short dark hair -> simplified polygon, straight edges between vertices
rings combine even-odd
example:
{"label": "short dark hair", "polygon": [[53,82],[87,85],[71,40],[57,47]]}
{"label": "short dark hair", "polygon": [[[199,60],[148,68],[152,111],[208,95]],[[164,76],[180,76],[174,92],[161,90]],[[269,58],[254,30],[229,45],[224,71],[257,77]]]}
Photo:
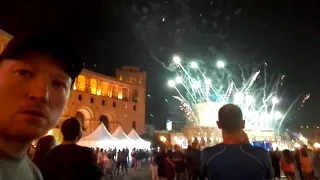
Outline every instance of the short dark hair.
{"label": "short dark hair", "polygon": [[81,130],[81,125],[80,121],[73,117],[71,118],[69,118],[64,121],[61,126],[61,133],[63,134],[64,140],[69,141],[77,140],[75,139],[78,137],[79,137]]}
{"label": "short dark hair", "polygon": [[227,104],[225,105],[219,109],[218,116],[219,129],[220,128],[230,133],[237,131],[243,128],[243,117],[241,109],[236,105],[232,104]]}

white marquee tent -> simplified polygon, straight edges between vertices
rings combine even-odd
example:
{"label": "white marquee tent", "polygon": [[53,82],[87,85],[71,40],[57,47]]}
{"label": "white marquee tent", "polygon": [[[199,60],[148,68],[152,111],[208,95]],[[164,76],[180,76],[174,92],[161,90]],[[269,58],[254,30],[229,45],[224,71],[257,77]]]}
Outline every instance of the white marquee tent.
{"label": "white marquee tent", "polygon": [[103,124],[104,123],[101,123],[96,130],[89,135],[82,138],[80,140],[77,144],[82,146],[91,147],[97,147],[106,149],[115,147],[115,139],[107,130]]}
{"label": "white marquee tent", "polygon": [[136,144],[134,140],[131,139],[126,135],[121,127],[122,126],[118,126],[118,127],[114,132],[112,135],[115,139],[117,142],[117,147],[124,148],[128,148],[126,147],[130,148],[135,144]]}
{"label": "white marquee tent", "polygon": [[128,137],[134,141],[135,141],[135,145],[139,146],[137,148],[145,149],[149,149],[151,144],[151,143],[142,139],[137,133],[135,129],[132,129],[128,135]]}

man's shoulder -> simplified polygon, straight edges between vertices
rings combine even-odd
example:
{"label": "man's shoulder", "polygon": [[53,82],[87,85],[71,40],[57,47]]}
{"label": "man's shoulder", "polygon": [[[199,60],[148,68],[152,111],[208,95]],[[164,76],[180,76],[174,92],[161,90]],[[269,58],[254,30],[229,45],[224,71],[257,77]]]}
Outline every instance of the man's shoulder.
{"label": "man's shoulder", "polygon": [[209,153],[212,154],[213,153],[222,151],[225,147],[221,144],[218,144],[210,147],[206,147],[205,150],[204,148],[202,152],[205,154]]}
{"label": "man's shoulder", "polygon": [[32,162],[30,158],[26,156],[25,159],[27,165],[30,169],[32,172],[31,172],[34,176],[36,180],[42,180],[43,178],[41,173],[37,166]]}

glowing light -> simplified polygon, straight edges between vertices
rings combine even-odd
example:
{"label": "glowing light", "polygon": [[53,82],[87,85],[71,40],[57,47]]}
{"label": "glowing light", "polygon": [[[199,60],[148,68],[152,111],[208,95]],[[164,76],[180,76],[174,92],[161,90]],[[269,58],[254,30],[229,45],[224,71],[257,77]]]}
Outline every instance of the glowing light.
{"label": "glowing light", "polygon": [[246,97],[246,103],[248,104],[252,104],[254,102],[254,98],[253,97],[249,95],[249,96]]}
{"label": "glowing light", "polygon": [[242,102],[244,97],[244,95],[242,93],[238,92],[237,92],[234,97],[234,102],[237,103]]}
{"label": "glowing light", "polygon": [[161,142],[166,142],[167,140],[167,138],[163,136],[161,136],[160,139]]}
{"label": "glowing light", "polygon": [[198,68],[198,64],[195,62],[191,62],[191,68],[195,68],[194,69]]}
{"label": "glowing light", "polygon": [[276,112],[275,112],[274,116],[275,120],[278,120],[282,118],[282,114],[278,111]]}
{"label": "glowing light", "polygon": [[208,85],[212,84],[211,83],[211,80],[207,78],[205,80],[205,84]]}
{"label": "glowing light", "polygon": [[302,146],[300,144],[296,142],[295,144],[294,142],[294,147],[296,148],[300,148]]}
{"label": "glowing light", "polygon": [[76,90],[77,88],[75,84],[73,86],[73,90]]}
{"label": "glowing light", "polygon": [[305,137],[301,136],[299,138],[300,141],[306,141],[307,139]]}
{"label": "glowing light", "polygon": [[100,96],[101,94],[101,90],[97,90],[97,95]]}
{"label": "glowing light", "polygon": [[173,60],[175,64],[180,64],[181,60],[179,56],[175,56],[174,55]]}
{"label": "glowing light", "polygon": [[316,142],[315,144],[314,142],[314,146],[316,149],[320,149],[320,143]]}
{"label": "glowing light", "polygon": [[279,103],[279,101],[277,97],[273,97],[272,99],[272,103],[275,104]]}
{"label": "glowing light", "polygon": [[223,61],[219,60],[217,63],[217,67],[220,68],[224,68],[225,67],[225,63]]}
{"label": "glowing light", "polygon": [[47,135],[52,135],[53,134],[53,130],[52,129],[48,131]]}
{"label": "glowing light", "polygon": [[173,80],[169,80],[168,83],[169,87],[175,87],[175,82]]}
{"label": "glowing light", "polygon": [[[178,56],[174,56],[174,63],[178,65],[175,72],[178,76],[173,80],[168,81],[168,85],[175,88],[177,90],[178,96],[172,96],[181,103],[180,108],[186,115],[189,125],[201,126],[202,122],[207,122],[207,119],[213,118],[217,121],[217,111],[223,104],[232,103],[237,104],[241,109],[243,113],[243,117],[246,121],[246,129],[251,129],[258,130],[262,129],[271,130],[280,127],[286,115],[279,112],[276,105],[281,101],[274,95],[278,93],[279,88],[278,87],[268,83],[279,83],[272,80],[269,81],[267,77],[267,73],[261,73],[261,70],[254,70],[250,76],[247,76],[248,73],[243,70],[240,66],[235,66],[241,70],[239,71],[230,71],[235,68],[226,69],[226,64],[222,61],[216,62],[216,66],[224,69],[218,70],[216,68],[204,69],[200,68],[197,61],[187,62],[182,61]],[[211,123],[203,123],[211,126],[215,126],[215,123]],[[176,86],[179,84],[183,84],[183,86]],[[280,83],[281,79],[277,78]],[[259,84],[255,82],[259,80]],[[240,74],[235,73],[240,71]],[[261,82],[265,84],[262,86]]]}
{"label": "glowing light", "polygon": [[180,76],[176,77],[176,83],[181,84],[183,81],[182,77],[178,77]]}

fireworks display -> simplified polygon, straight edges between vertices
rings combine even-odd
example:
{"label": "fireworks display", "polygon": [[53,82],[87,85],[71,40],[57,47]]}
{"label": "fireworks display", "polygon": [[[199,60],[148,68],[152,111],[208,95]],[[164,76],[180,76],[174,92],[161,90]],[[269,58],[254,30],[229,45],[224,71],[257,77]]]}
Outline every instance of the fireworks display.
{"label": "fireworks display", "polygon": [[[184,61],[178,56],[173,56],[173,62],[176,66],[176,77],[174,77],[168,81],[168,85],[176,90],[179,96],[172,96],[181,102],[181,110],[185,112],[189,123],[195,126],[202,126],[201,121],[206,118],[210,119],[210,125],[215,126],[216,119],[212,116],[217,116],[217,111],[223,104],[232,103],[237,105],[242,109],[247,129],[273,129],[281,124],[285,116],[279,111],[277,106],[280,102],[279,89],[285,76],[281,76],[270,83],[267,82],[266,62],[264,65],[264,69],[253,71],[253,73],[246,78],[245,72],[239,67],[242,73],[236,74],[235,72],[231,72],[223,61],[216,61],[216,67],[208,69],[208,67],[201,68],[198,61]],[[203,106],[205,103],[207,107],[200,116],[198,109],[199,105]]]}

